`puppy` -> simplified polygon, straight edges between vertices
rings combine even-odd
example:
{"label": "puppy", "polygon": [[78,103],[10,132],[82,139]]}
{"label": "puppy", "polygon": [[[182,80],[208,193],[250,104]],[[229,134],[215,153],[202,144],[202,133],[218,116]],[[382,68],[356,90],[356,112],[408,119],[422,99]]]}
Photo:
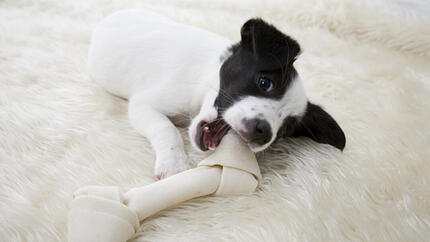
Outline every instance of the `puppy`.
{"label": "puppy", "polygon": [[326,143],[342,150],[345,145],[344,133],[334,119],[320,107],[308,101],[301,81],[293,64],[300,52],[298,43],[261,19],[250,19],[241,27],[241,41],[233,45],[228,39],[198,28],[177,23],[168,18],[143,9],[122,10],[107,17],[98,24],[93,33],[89,54],[88,67],[91,78],[113,94],[129,100],[128,115],[132,126],[149,140],[156,154],[155,175],[160,179],[187,169],[189,164],[181,135],[169,118],[182,116],[193,117],[189,127],[189,134],[192,145],[197,149],[203,151],[215,149],[229,129],[235,130],[254,152],[263,151],[278,138],[287,137],[306,136],[320,143]]}

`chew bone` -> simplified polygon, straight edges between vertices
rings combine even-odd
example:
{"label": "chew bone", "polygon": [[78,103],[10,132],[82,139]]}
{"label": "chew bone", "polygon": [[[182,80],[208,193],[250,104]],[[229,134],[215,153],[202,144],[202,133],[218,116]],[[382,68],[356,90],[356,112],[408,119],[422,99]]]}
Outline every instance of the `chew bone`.
{"label": "chew bone", "polygon": [[261,176],[255,156],[243,141],[231,130],[223,139],[214,153],[200,163],[197,168],[191,169],[143,187],[134,188],[123,195],[118,187],[88,186],[75,191],[68,216],[68,241],[100,241],[115,242],[126,241],[131,238],[137,229],[140,221],[162,210],[184,201],[197,197],[211,194],[220,195],[248,194],[255,191]]}

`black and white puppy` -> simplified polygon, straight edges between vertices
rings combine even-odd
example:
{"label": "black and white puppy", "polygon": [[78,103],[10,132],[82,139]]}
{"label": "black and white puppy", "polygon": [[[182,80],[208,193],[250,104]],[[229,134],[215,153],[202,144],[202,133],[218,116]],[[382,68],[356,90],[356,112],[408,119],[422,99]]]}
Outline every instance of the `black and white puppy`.
{"label": "black and white puppy", "polygon": [[128,114],[132,126],[149,140],[156,153],[155,174],[159,179],[176,173],[188,168],[189,164],[181,135],[169,118],[183,116],[193,117],[189,129],[190,140],[195,148],[204,151],[215,148],[229,129],[235,130],[247,143],[251,150],[258,152],[264,150],[278,138],[293,136],[306,136],[318,142],[329,144],[342,150],[345,145],[345,135],[334,119],[322,109],[308,101],[301,81],[293,65],[301,50],[298,43],[261,19],[251,19],[241,27],[241,42],[234,44],[220,36],[204,30],[174,22],[168,18],[143,9],[132,9],[118,12],[105,18],[94,31],[89,52],[89,73],[94,80],[112,93],[129,100]]}

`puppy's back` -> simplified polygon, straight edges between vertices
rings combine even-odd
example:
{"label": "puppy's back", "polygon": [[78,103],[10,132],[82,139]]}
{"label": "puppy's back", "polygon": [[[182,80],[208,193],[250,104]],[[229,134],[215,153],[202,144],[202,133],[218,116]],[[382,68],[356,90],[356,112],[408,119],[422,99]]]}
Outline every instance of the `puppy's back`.
{"label": "puppy's back", "polygon": [[98,24],[93,33],[89,52],[88,67],[91,78],[114,94],[128,99],[136,91],[151,88],[161,88],[167,85],[171,86],[172,82],[183,81],[182,86],[193,83],[200,78],[201,72],[205,72],[209,68],[214,68],[212,59],[217,60],[225,48],[231,43],[227,40],[207,31],[177,23],[168,18],[144,9],[131,9],[117,12],[107,17]]}

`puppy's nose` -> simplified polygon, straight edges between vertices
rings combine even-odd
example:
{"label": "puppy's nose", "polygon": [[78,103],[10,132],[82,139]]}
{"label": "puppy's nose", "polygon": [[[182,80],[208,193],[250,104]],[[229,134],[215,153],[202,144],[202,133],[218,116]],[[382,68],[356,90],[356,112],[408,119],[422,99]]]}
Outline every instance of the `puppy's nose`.
{"label": "puppy's nose", "polygon": [[256,144],[261,145],[268,143],[271,139],[272,135],[272,133],[270,125],[266,120],[258,119],[252,119],[248,120],[244,120],[242,121],[244,124],[247,130],[246,132],[241,132],[241,133],[248,141]]}

